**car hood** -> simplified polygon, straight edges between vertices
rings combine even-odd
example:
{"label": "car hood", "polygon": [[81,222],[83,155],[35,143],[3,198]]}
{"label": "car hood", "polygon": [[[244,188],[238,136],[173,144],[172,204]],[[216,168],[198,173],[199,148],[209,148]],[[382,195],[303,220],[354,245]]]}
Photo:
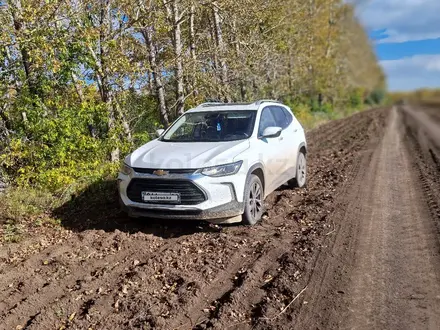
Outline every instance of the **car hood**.
{"label": "car hood", "polygon": [[220,165],[234,162],[234,158],[245,150],[249,148],[249,140],[245,140],[222,142],[181,142],[177,143],[173,142],[165,142],[158,140],[154,140],[144,145],[136,150],[126,158],[126,164],[132,167],[162,169],[197,169],[205,167]]}

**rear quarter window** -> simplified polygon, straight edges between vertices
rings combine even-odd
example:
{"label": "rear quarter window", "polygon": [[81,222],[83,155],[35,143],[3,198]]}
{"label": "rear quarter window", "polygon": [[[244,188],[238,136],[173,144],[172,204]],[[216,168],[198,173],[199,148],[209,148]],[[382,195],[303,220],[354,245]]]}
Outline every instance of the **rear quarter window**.
{"label": "rear quarter window", "polygon": [[287,122],[287,126],[286,127],[290,125],[291,124],[293,120],[293,116],[290,111],[285,108],[282,108],[283,111],[286,117]]}
{"label": "rear quarter window", "polygon": [[277,125],[283,129],[287,128],[292,122],[293,121],[293,117],[291,113],[286,109],[284,107],[276,106],[271,106],[271,111],[275,119],[276,119]]}

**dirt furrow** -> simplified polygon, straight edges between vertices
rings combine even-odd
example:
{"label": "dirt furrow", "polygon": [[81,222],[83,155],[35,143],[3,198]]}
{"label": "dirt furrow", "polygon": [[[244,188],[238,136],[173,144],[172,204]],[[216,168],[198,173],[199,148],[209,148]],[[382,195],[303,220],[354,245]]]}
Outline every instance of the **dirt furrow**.
{"label": "dirt furrow", "polygon": [[[324,328],[359,329],[382,328],[392,329],[413,328],[437,329],[440,309],[440,289],[438,285],[440,276],[439,236],[433,228],[437,215],[437,208],[434,202],[436,191],[427,191],[428,182],[437,181],[440,173],[435,167],[425,167],[425,171],[417,172],[417,164],[433,164],[428,152],[421,147],[417,150],[416,145],[427,147],[432,138],[419,119],[408,118],[408,111],[402,112],[396,108],[391,113],[383,137],[364,160],[353,186],[347,190],[346,206],[335,212],[334,217],[340,218],[334,237],[328,240],[329,248],[319,254],[309,285],[310,289],[304,294],[299,314],[295,320],[295,328]],[[419,116],[412,109],[409,116]]]}
{"label": "dirt furrow", "polygon": [[66,328],[79,329],[138,328],[149,329],[196,328],[282,328],[294,319],[299,305],[293,305],[279,316],[272,320],[306,284],[314,264],[317,251],[325,247],[327,237],[333,236],[338,225],[333,215],[339,207],[344,207],[344,194],[362,167],[363,160],[368,157],[383,129],[387,110],[380,109],[362,113],[321,127],[308,133],[309,148],[309,187],[303,190],[294,190],[282,187],[266,199],[267,212],[262,222],[254,227],[232,226],[210,226],[196,222],[130,220],[117,213],[117,203],[105,204],[105,210],[80,209],[64,218],[62,223],[69,231],[68,238],[43,249],[29,253],[18,262],[3,267],[0,282],[4,288],[0,300],[3,307],[1,321],[7,328],[24,327],[28,329]]}
{"label": "dirt furrow", "polygon": [[[137,241],[138,245],[148,251],[150,247],[160,246],[161,242],[156,242],[154,237],[147,241],[144,247],[137,239],[131,239],[129,248],[123,248],[125,240],[130,239],[123,233],[110,236],[112,251],[105,249],[106,254],[99,258],[93,258],[81,257],[73,252],[66,253],[71,262],[69,266],[63,260],[57,260],[54,255],[44,255],[36,269],[27,269],[35,272],[41,272],[41,269],[47,267],[41,281],[36,281],[32,278],[24,284],[20,285],[23,281],[18,283],[20,296],[11,295],[3,302],[12,304],[0,317],[0,321],[6,325],[18,325],[37,314],[41,317],[45,316],[44,310],[48,310],[57,315],[56,308],[52,308],[52,304],[57,304],[64,300],[73,300],[78,293],[95,289],[91,285],[98,287],[100,283],[104,283],[120,269],[124,269],[132,261],[133,255],[139,254],[139,249],[132,244]],[[88,256],[100,253],[92,249]],[[102,244],[101,240],[94,243]],[[88,243],[83,240],[84,245]]]}

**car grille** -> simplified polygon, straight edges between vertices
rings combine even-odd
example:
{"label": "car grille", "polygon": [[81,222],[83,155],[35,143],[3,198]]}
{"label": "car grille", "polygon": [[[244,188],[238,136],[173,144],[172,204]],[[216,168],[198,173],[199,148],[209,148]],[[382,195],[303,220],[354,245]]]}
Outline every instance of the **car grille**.
{"label": "car grille", "polygon": [[[165,171],[169,173],[170,174],[192,174],[197,170],[195,169],[162,169]],[[146,168],[138,168],[136,167],[132,169],[137,173],[150,174],[154,174],[154,171],[156,171],[156,169]]]}
{"label": "car grille", "polygon": [[[129,199],[135,202],[145,203],[142,199],[142,191],[172,193],[179,193],[181,200],[180,204],[189,205],[193,205],[198,204],[206,200],[206,194],[192,182],[187,180],[159,179],[140,179],[136,178],[132,179],[127,189],[127,195]],[[159,202],[147,202],[149,203],[162,204],[165,202],[161,201]]]}

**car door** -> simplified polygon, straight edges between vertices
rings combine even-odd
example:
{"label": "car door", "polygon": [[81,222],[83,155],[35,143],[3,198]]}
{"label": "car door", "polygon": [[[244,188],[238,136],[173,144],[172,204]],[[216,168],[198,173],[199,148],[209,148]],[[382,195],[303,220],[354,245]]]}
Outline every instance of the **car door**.
{"label": "car door", "polygon": [[296,175],[296,164],[298,157],[298,153],[300,148],[300,144],[305,141],[304,130],[300,123],[295,117],[291,111],[284,107],[282,108],[286,115],[288,122],[288,126],[286,129],[291,137],[290,142],[291,140],[291,144],[292,158],[291,167]]}
{"label": "car door", "polygon": [[295,172],[293,168],[295,161],[294,159],[295,155],[294,148],[295,150],[295,134],[294,130],[290,126],[292,122],[292,118],[285,112],[283,107],[277,106],[271,106],[271,112],[275,120],[277,125],[283,129],[279,138],[280,142],[280,147],[282,151],[279,159],[280,165],[278,183],[280,185],[284,183],[293,177]]}
{"label": "car door", "polygon": [[280,160],[283,156],[283,148],[281,148],[281,141],[280,137],[266,138],[262,137],[264,130],[268,127],[276,127],[278,126],[269,106],[262,110],[260,118],[258,130],[258,152],[260,153],[259,157],[263,163],[265,169],[266,185],[265,194],[268,194],[278,187],[277,182],[279,178],[279,174],[282,169],[283,165]]}

